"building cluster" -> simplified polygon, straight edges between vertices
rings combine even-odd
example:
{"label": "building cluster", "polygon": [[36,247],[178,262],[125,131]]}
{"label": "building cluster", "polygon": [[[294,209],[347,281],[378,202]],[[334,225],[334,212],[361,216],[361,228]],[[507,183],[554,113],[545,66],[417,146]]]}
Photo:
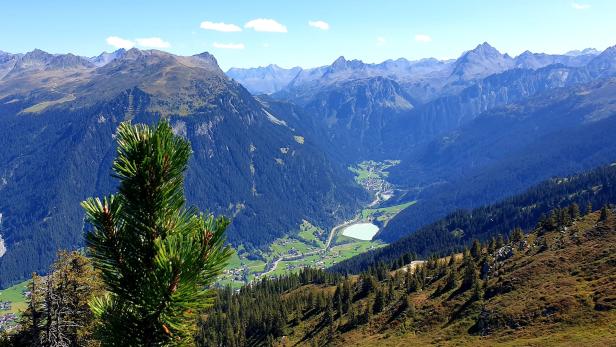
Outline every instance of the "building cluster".
{"label": "building cluster", "polygon": [[5,331],[9,331],[15,327],[17,323],[17,315],[13,313],[8,313],[0,315],[0,332]]}

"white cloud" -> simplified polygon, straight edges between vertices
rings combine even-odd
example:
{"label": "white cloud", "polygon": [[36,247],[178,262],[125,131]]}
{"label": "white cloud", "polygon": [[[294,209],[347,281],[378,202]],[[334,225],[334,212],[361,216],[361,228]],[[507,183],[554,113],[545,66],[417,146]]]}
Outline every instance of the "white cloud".
{"label": "white cloud", "polygon": [[287,31],[287,27],[272,19],[257,18],[247,22],[244,26],[245,28],[252,29],[259,32],[275,32],[286,33]]}
{"label": "white cloud", "polygon": [[246,46],[242,43],[222,43],[214,42],[213,45],[213,47],[217,48],[226,49],[244,49],[245,47]]}
{"label": "white cloud", "polygon": [[386,43],[386,39],[383,37],[377,37],[376,40],[376,45],[379,46],[384,46]]}
{"label": "white cloud", "polygon": [[238,26],[234,24],[231,24],[219,22],[219,23],[208,21],[201,22],[200,27],[201,28],[206,30],[210,30],[222,32],[239,32],[243,30]]}
{"label": "white cloud", "polygon": [[573,2],[572,5],[573,8],[577,10],[584,10],[589,8],[592,6],[589,4],[584,4]]}
{"label": "white cloud", "polygon": [[169,42],[165,41],[158,37],[152,37],[148,38],[139,38],[135,40],[138,46],[146,48],[154,48],[161,49],[168,48],[171,46]]}
{"label": "white cloud", "polygon": [[422,34],[418,34],[416,35],[415,36],[415,41],[424,43],[431,42],[432,40],[432,38],[428,35]]}
{"label": "white cloud", "polygon": [[135,46],[135,42],[115,36],[111,36],[106,39],[107,44],[119,49],[120,48],[129,49]]}
{"label": "white cloud", "polygon": [[318,20],[316,21],[309,21],[308,24],[309,26],[320,29],[321,30],[329,30],[330,28],[330,24],[324,21]]}

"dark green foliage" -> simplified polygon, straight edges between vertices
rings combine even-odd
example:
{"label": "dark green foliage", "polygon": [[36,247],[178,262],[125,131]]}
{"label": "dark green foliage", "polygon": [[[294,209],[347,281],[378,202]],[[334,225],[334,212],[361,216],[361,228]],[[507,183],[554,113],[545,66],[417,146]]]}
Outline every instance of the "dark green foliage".
{"label": "dark green foliage", "polygon": [[600,215],[599,221],[606,221],[608,218],[608,207],[609,206],[605,205],[601,208]]}
{"label": "dark green foliage", "polygon": [[382,289],[377,289],[375,297],[373,307],[373,313],[377,314],[381,312],[384,308],[386,299],[386,295]]}
{"label": "dark green foliage", "polygon": [[443,289],[444,292],[455,289],[457,286],[457,272],[455,268],[455,267],[451,269],[450,269],[447,274],[446,276],[445,285]]}
{"label": "dark green foliage", "polygon": [[[544,278],[549,289],[554,287],[562,276],[570,276],[570,264],[560,264],[561,257],[582,257],[572,238],[561,256],[557,251],[533,262],[535,256],[542,257],[539,244],[532,242],[527,251],[519,252],[507,260],[496,260],[494,255],[485,252],[477,259],[466,251],[462,262],[449,263],[442,259],[431,258],[410,274],[394,274],[379,282],[371,273],[378,273],[378,263],[353,280],[321,270],[304,269],[298,274],[260,281],[235,293],[230,289],[220,290],[215,308],[204,313],[201,327],[199,345],[210,346],[278,346],[290,341],[299,345],[334,345],[347,343],[356,336],[378,336],[385,343],[388,336],[401,336],[397,343],[407,342],[436,330],[441,332],[454,325],[470,328],[474,321],[488,320],[493,328],[486,333],[506,331],[506,335],[494,335],[502,343],[514,329],[523,329],[534,324],[542,330],[546,323],[562,329],[561,317],[546,317],[541,303],[548,301],[552,307],[576,307],[577,312],[568,314],[592,314],[597,311],[591,302],[561,301],[560,293],[538,291]],[[570,233],[586,238],[585,250],[597,248],[595,237],[614,238],[613,211],[607,209],[607,221],[595,223],[591,233],[575,229]],[[583,259],[586,265],[593,264],[605,274],[614,272],[603,261],[596,262],[597,256],[610,258],[607,250],[614,248],[608,246]],[[609,309],[609,293],[613,291],[608,280],[599,284],[602,309]],[[407,293],[404,284],[397,285],[397,280],[422,283],[425,293]],[[558,230],[545,237],[538,236],[542,226],[539,222],[533,229],[531,240],[524,235],[516,243],[562,235]],[[495,266],[500,276],[485,280],[478,278],[486,266]],[[341,298],[344,303],[347,290],[351,291],[349,309],[341,315],[336,307]],[[448,330],[452,337],[469,341],[464,329]],[[587,221],[596,222],[597,216],[591,216],[575,227],[587,228]],[[527,308],[521,297],[510,293],[524,293],[523,299],[528,298],[534,305]],[[576,288],[561,288],[568,293],[580,293]],[[551,274],[550,268],[559,265],[558,274]],[[591,273],[572,275],[581,280]],[[507,247],[516,247],[513,236]],[[522,311],[536,314],[520,315]],[[572,320],[573,327],[577,327],[577,321]],[[524,281],[533,281],[531,286]]]}
{"label": "dark green foliage", "polygon": [[479,240],[475,239],[472,244],[471,249],[470,248],[471,255],[474,259],[478,259],[481,257],[482,249]]}
{"label": "dark green foliage", "polygon": [[[523,240],[524,238],[524,233],[521,228],[517,227],[512,231],[512,233],[510,239],[512,243],[517,243]],[[477,257],[474,258],[477,259]]]}
{"label": "dark green foliage", "polygon": [[337,275],[320,270],[306,268],[298,274],[292,274],[276,279],[264,279],[251,286],[244,287],[238,292],[234,294],[230,288],[218,291],[216,305],[204,315],[199,323],[199,330],[197,334],[197,344],[204,346],[241,346],[247,344],[258,345],[271,339],[276,339],[286,334],[290,324],[327,312],[322,318],[325,321],[334,321],[334,296],[323,296],[321,291],[298,292],[283,298],[282,294],[308,284],[321,285],[343,285],[344,279]]}
{"label": "dark green foliage", "polygon": [[479,276],[476,263],[471,256],[465,259],[463,266],[463,277],[461,287],[464,290],[472,288],[475,284],[479,282]]}
{"label": "dark green foliage", "polygon": [[195,330],[197,313],[212,303],[212,292],[206,289],[223,269],[231,253],[229,248],[223,246],[225,229],[228,224],[226,219],[203,215],[194,208],[185,208],[184,176],[191,153],[190,143],[174,134],[169,123],[163,122],[154,127],[122,123],[117,132],[118,154],[114,162],[114,175],[120,180],[119,193],[102,199],[90,198],[82,203],[92,230],[86,235],[89,253],[100,272],[108,295],[99,298],[91,306],[101,323],[97,332],[106,346],[144,346],[186,344],[192,340]]}

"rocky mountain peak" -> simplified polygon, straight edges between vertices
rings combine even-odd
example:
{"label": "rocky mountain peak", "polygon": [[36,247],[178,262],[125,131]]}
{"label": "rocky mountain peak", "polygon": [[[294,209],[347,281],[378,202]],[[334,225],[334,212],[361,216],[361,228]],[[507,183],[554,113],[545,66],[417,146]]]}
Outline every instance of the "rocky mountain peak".
{"label": "rocky mountain peak", "polygon": [[192,56],[195,58],[199,60],[208,66],[214,68],[219,69],[219,67],[218,63],[216,59],[213,55],[208,52],[203,52]]}
{"label": "rocky mountain peak", "polygon": [[126,54],[126,50],[123,48],[121,48],[117,50],[109,53],[107,52],[106,51],[97,56],[90,58],[90,62],[92,62],[95,66],[100,67],[105,65],[113,61],[122,57]]}
{"label": "rocky mountain peak", "polygon": [[457,79],[467,80],[472,79],[485,77],[491,74],[501,72],[509,68],[513,65],[513,60],[508,54],[502,54],[488,43],[484,42],[472,50],[465,52],[454,64],[454,68],[451,76]]}

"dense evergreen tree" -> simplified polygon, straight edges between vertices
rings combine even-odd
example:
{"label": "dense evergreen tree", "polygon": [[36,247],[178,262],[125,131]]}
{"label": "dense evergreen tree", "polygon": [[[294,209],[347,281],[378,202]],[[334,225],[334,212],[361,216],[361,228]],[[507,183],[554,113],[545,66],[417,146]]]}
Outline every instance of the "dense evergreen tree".
{"label": "dense evergreen tree", "polygon": [[174,134],[169,123],[162,122],[156,126],[121,124],[117,131],[118,153],[113,165],[114,175],[120,179],[119,193],[102,199],[91,198],[82,203],[92,229],[87,235],[88,250],[101,274],[108,294],[92,303],[93,310],[101,322],[98,333],[105,345],[142,346],[185,344],[191,341],[196,330],[197,313],[211,304],[212,293],[206,289],[224,267],[230,255],[230,249],[223,246],[224,231],[228,223],[227,219],[201,215],[195,208],[185,208],[184,177],[191,151],[190,143]]}
{"label": "dense evergreen tree", "polygon": [[385,294],[382,289],[377,289],[376,294],[374,300],[373,308],[373,312],[376,314],[381,312],[385,306],[386,298]]}
{"label": "dense evergreen tree", "polygon": [[510,239],[512,243],[517,243],[523,240],[524,238],[524,233],[521,228],[517,227],[512,231],[512,233]]}
{"label": "dense evergreen tree", "polygon": [[473,258],[475,259],[479,259],[481,256],[481,245],[479,241],[480,240],[475,239],[472,244],[470,251]]}

